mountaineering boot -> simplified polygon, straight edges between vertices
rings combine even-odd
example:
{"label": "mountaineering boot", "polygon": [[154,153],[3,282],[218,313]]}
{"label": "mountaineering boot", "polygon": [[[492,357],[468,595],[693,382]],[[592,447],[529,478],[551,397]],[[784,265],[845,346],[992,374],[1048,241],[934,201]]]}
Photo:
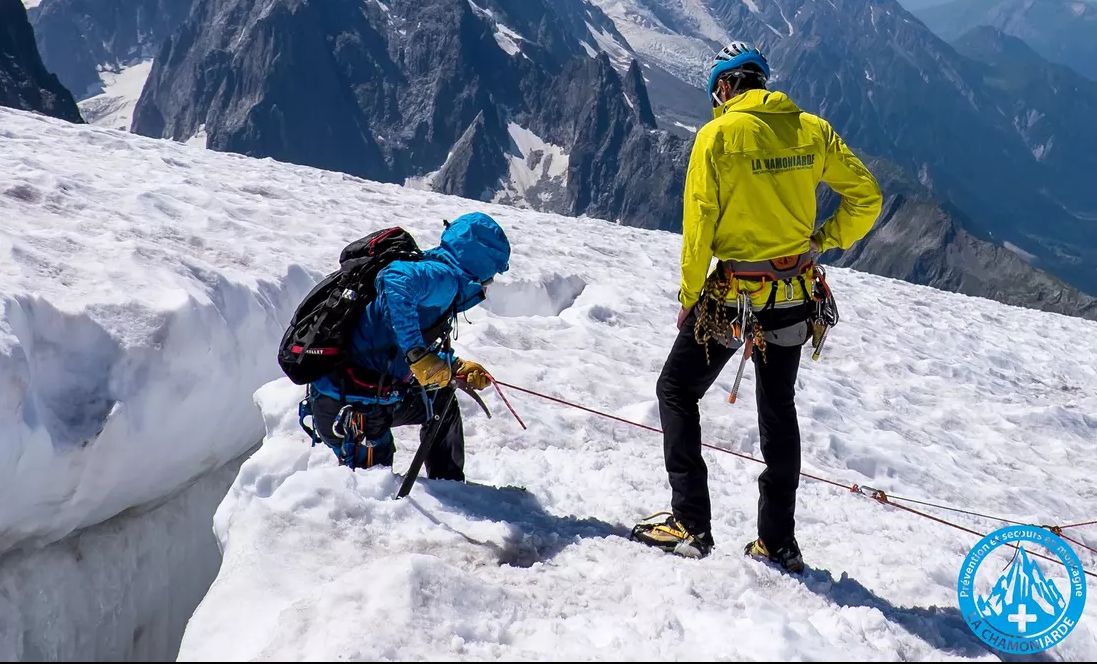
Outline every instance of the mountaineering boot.
{"label": "mountaineering boot", "polygon": [[753,558],[774,563],[790,573],[799,574],[804,570],[804,563],[796,540],[793,538],[783,547],[771,553],[760,538],[747,543],[744,553]]}
{"label": "mountaineering boot", "polygon": [[684,557],[695,558],[705,558],[714,547],[714,543],[711,532],[693,534],[671,514],[662,512],[643,520],[648,521],[662,515],[667,515],[667,519],[662,522],[648,523],[641,523],[632,528],[631,539]]}

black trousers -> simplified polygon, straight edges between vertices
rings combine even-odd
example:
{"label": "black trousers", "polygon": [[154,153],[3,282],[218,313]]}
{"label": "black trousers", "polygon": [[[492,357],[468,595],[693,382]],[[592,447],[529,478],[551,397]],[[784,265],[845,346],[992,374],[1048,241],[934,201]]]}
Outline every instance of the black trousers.
{"label": "black trousers", "polygon": [[[691,311],[676,339],[656,386],[664,437],[664,456],[672,492],[672,507],[675,517],[694,533],[708,532],[711,526],[711,509],[706,465],[702,455],[702,438],[698,403],[736,351],[709,341],[710,364],[706,364],[705,348],[696,342],[694,335],[696,313]],[[803,345],[781,346],[769,342],[763,362],[762,355],[756,348],[752,356],[756,373],[756,396],[762,456],[767,465],[759,478],[758,535],[772,551],[779,549],[794,536],[796,492],[798,487],[800,464],[800,436],[795,405],[795,384]],[[799,316],[798,312],[777,313],[783,320],[760,320],[766,329],[775,329]]]}
{"label": "black trousers", "polygon": [[351,467],[362,468],[378,465],[392,466],[396,446],[390,430],[393,426],[420,425],[420,444],[433,434],[435,438],[424,464],[428,478],[463,481],[464,449],[463,424],[454,389],[448,388],[427,393],[432,402],[431,409],[440,419],[427,422],[427,409],[420,391],[414,390],[401,401],[391,405],[355,404],[354,408],[363,415],[364,429],[358,439],[348,441],[336,434],[333,428],[341,407],[340,400],[317,394],[312,401],[313,423],[318,436]]}

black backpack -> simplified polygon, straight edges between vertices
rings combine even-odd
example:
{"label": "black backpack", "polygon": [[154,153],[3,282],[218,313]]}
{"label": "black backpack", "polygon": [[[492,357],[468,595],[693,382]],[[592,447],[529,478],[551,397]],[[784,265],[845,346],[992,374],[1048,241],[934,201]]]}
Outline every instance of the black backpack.
{"label": "black backpack", "polygon": [[340,268],[328,275],[309,293],[298,307],[282,339],[278,352],[278,361],[282,370],[295,384],[304,385],[349,366],[350,336],[365,307],[376,298],[375,279],[382,268],[397,260],[418,261],[423,255],[412,236],[400,227],[375,232],[346,246],[340,256]]}

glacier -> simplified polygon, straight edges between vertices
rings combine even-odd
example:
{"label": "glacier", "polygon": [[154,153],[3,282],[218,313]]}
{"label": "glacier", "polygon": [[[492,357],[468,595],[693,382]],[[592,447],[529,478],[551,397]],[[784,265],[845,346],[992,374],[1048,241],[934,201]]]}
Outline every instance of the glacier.
{"label": "glacier", "polygon": [[[460,326],[457,351],[486,365],[499,379],[658,427],[654,383],[673,339],[680,236],[597,220],[568,218],[365,181],[347,175],[220,153],[0,108],[0,588],[0,656],[142,657],[150,652],[146,626],[131,617],[158,605],[157,643],[181,638],[180,660],[399,658],[481,659],[730,658],[994,659],[957,614],[955,587],[959,567],[976,538],[812,481],[801,483],[797,531],[810,571],[802,578],[787,577],[740,554],[755,525],[757,468],[731,456],[708,452],[717,550],[705,561],[686,561],[638,546],[621,537],[634,522],[670,503],[659,438],[651,433],[512,392],[509,398],[530,428],[524,432],[494,393],[485,393],[492,420],[464,400],[470,485],[420,480],[408,500],[392,501],[400,479],[385,469],[349,472],[323,447],[312,448],[295,420],[301,389],[280,378],[273,350],[297,301],[336,261],[343,244],[384,226],[404,225],[427,247],[438,241],[445,220],[477,208],[495,216],[513,240],[512,268]],[[830,276],[843,316],[818,364],[805,359],[797,386],[806,472],[1036,523],[1083,521],[1097,498],[1097,350],[1091,342],[1097,323],[1019,308],[836,268]],[[221,561],[209,592],[169,605],[154,570],[172,564],[172,539],[189,530],[214,534]],[[752,399],[726,404],[734,362],[700,406],[708,441],[744,453],[757,452],[758,432]],[[1068,661],[1097,657],[1097,609],[1090,603],[1078,628],[1049,654]],[[222,485],[202,488],[201,508],[187,509],[186,488],[212,482],[221,472],[236,476],[211,521],[196,523]],[[416,439],[414,429],[397,429],[397,472],[407,467]],[[194,578],[209,580],[215,559],[194,560]],[[177,518],[136,522],[159,505]],[[965,516],[965,525],[986,532],[1000,524]],[[95,541],[82,562],[64,548]],[[178,614],[200,600],[182,635]],[[261,439],[262,444],[235,473],[233,466]],[[1074,534],[1097,545],[1093,530]]]}

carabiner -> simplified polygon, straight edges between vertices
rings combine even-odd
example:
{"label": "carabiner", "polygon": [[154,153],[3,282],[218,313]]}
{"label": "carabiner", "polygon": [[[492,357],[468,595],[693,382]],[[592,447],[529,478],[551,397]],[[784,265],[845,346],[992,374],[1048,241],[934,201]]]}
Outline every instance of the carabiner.
{"label": "carabiner", "polygon": [[339,438],[344,438],[348,435],[345,428],[346,422],[346,418],[353,413],[353,404],[347,404],[341,408],[336,417],[332,426],[332,431],[335,436]]}

